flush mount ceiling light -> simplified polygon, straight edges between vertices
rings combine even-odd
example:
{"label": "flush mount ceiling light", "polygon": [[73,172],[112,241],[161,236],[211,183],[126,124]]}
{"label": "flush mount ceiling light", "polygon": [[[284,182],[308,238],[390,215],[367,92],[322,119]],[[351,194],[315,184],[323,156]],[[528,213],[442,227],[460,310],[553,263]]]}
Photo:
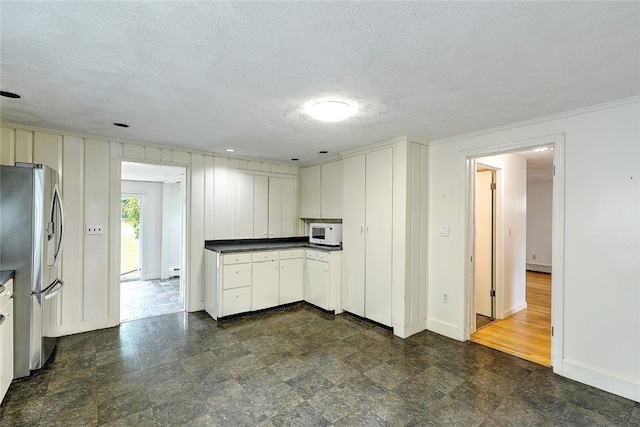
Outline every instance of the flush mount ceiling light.
{"label": "flush mount ceiling light", "polygon": [[342,121],[354,115],[358,108],[353,104],[339,100],[323,100],[319,101],[315,100],[308,103],[305,107],[306,113],[318,120],[326,122],[335,122]]}

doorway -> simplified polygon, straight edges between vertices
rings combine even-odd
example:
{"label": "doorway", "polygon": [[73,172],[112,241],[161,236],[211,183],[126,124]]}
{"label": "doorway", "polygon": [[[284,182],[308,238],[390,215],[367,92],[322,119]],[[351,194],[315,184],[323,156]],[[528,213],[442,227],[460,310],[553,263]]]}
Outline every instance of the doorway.
{"label": "doorway", "polygon": [[186,168],[181,167],[122,161],[121,166],[121,263],[119,316],[121,322],[184,311],[186,290],[183,272],[186,235],[186,207],[185,186]]}
{"label": "doorway", "polygon": [[[557,193],[558,183],[554,182],[555,164],[558,160],[554,144],[507,150],[496,156],[473,156],[468,158],[469,190],[468,221],[470,257],[469,340],[548,366],[552,366],[553,345],[552,330],[552,294],[558,291],[552,287],[552,278],[550,274],[528,271],[531,259],[536,260],[536,254],[530,254],[527,243],[532,233],[529,229],[527,214],[528,190],[532,174],[537,174],[536,179],[540,179],[541,170],[549,181],[547,228],[545,239],[548,243],[548,270],[551,270],[551,250],[561,246],[562,240],[552,238],[552,230],[557,231],[560,217],[558,213],[562,194]],[[542,230],[538,228],[534,235],[539,240]],[[482,316],[487,317],[487,325],[481,324]],[[513,171],[521,168],[523,164],[525,173]],[[562,307],[555,307],[553,312],[559,312]]]}
{"label": "doorway", "polygon": [[121,199],[121,254],[120,273],[121,281],[140,280],[140,260],[141,256],[140,233],[140,214],[142,203],[141,196],[129,194],[122,194]]}

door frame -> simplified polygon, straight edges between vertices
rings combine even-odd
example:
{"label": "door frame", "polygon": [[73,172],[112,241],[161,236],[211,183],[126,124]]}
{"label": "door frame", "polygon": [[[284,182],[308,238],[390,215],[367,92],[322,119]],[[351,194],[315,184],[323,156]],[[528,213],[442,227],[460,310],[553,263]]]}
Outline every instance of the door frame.
{"label": "door frame", "polygon": [[[552,327],[551,348],[551,361],[554,373],[562,374],[562,362],[564,355],[564,324],[563,320],[564,306],[564,154],[565,133],[561,133],[535,138],[521,140],[479,148],[461,150],[461,158],[465,172],[465,204],[464,208],[465,228],[465,306],[463,323],[464,327],[464,339],[469,340],[471,333],[471,322],[475,323],[475,306],[473,298],[473,265],[471,260],[475,233],[473,217],[474,205],[476,161],[478,158],[519,152],[546,146],[554,146],[554,164],[552,217],[552,260],[551,323]],[[504,265],[500,265],[496,270],[497,277],[502,277]],[[502,229],[501,219],[499,219],[498,232]],[[500,178],[496,177],[499,186]]]}
{"label": "door frame", "polygon": [[190,280],[187,260],[190,258],[190,251],[191,239],[190,232],[191,196],[190,191],[191,185],[191,165],[182,163],[157,161],[152,161],[138,158],[118,157],[116,161],[112,161],[110,167],[110,181],[109,198],[110,204],[109,211],[110,217],[109,224],[109,239],[111,243],[109,251],[110,294],[108,301],[113,301],[114,307],[108,307],[107,311],[114,314],[115,325],[121,325],[120,314],[121,293],[120,280],[121,242],[120,236],[121,232],[120,204],[122,176],[122,162],[129,162],[147,164],[159,166],[175,166],[185,168],[183,188],[188,190],[182,193],[185,201],[183,224],[184,233],[183,235],[184,247],[182,251],[184,255],[181,260],[181,283],[184,283],[184,290],[185,312],[189,311]]}

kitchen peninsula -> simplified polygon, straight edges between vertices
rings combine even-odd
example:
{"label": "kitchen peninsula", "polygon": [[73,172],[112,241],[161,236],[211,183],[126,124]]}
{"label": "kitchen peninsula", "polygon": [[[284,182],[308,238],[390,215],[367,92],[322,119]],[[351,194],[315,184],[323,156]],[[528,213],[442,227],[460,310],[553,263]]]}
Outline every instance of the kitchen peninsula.
{"label": "kitchen peninsula", "polygon": [[337,313],[341,313],[341,247],[330,247],[310,244],[307,237],[287,237],[289,238],[214,240],[205,241],[206,269],[205,309],[216,320],[243,313],[257,311],[301,301],[305,301],[324,310]]}

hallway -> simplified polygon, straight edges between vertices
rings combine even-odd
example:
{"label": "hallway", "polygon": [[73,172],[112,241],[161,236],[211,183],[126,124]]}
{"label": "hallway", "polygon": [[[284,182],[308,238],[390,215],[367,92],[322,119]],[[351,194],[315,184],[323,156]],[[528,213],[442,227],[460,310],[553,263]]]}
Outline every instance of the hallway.
{"label": "hallway", "polygon": [[527,287],[526,292],[527,308],[505,319],[496,321],[472,334],[470,341],[475,342],[545,366],[551,366],[551,274],[527,271]]}

